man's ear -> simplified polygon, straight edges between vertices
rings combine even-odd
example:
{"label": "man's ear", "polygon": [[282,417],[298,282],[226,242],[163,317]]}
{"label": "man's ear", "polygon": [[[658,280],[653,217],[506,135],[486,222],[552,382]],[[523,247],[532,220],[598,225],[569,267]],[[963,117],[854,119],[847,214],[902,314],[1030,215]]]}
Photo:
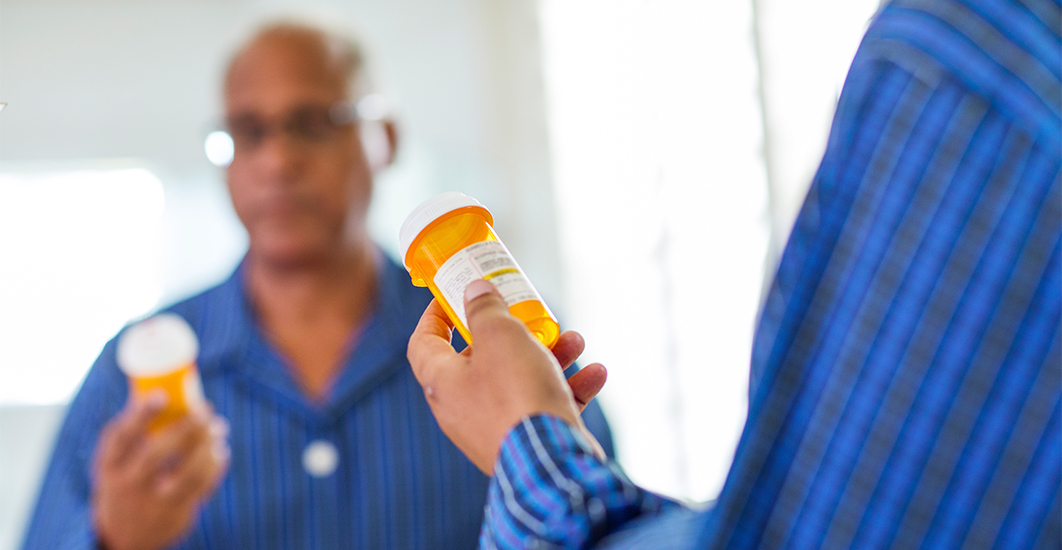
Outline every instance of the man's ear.
{"label": "man's ear", "polygon": [[363,121],[359,124],[360,136],[365,155],[373,174],[377,174],[392,164],[396,157],[398,142],[398,132],[396,123],[388,118],[375,121]]}
{"label": "man's ear", "polygon": [[386,164],[388,167],[395,161],[399,143],[399,133],[396,122],[393,119],[387,118],[381,121],[387,139],[388,147],[388,154]]}

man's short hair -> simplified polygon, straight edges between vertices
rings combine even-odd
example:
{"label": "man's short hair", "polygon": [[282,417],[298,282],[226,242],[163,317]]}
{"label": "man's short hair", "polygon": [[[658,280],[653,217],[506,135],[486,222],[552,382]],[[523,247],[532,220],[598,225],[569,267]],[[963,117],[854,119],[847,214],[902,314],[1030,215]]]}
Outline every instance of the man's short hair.
{"label": "man's short hair", "polygon": [[355,100],[375,92],[363,43],[353,31],[334,25],[301,17],[288,16],[270,20],[259,25],[236,49],[226,65],[225,78],[227,79],[236,60],[252,45],[267,38],[293,37],[317,41],[322,47],[331,62],[337,65],[338,71],[346,76],[348,94]]}

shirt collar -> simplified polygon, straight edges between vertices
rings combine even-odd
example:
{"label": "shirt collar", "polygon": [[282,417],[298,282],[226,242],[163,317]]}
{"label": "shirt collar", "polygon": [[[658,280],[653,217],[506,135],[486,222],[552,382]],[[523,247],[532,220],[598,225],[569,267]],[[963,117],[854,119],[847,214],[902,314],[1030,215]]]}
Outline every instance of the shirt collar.
{"label": "shirt collar", "polygon": [[227,279],[216,287],[206,292],[199,311],[200,339],[199,368],[201,373],[205,374],[228,365],[239,364],[245,343],[249,341],[255,326],[245,288],[246,255]]}
{"label": "shirt collar", "polygon": [[369,391],[399,370],[408,366],[405,356],[409,338],[430,298],[426,292],[413,286],[405,270],[378,251],[376,261],[377,283],[373,313],[363,327],[332,389],[327,405],[335,411],[342,411],[363,397]]}
{"label": "shirt collar", "polygon": [[[347,408],[396,371],[406,366],[404,357],[408,339],[430,297],[424,290],[413,287],[405,270],[377,249],[375,259],[377,277],[373,310],[361,327],[327,400],[322,406],[336,411]],[[205,375],[224,368],[239,370],[249,368],[248,351],[255,341],[266,341],[256,323],[246,286],[246,256],[226,281],[206,292],[217,294],[211,299],[203,300],[200,320],[201,348],[199,359],[200,372]],[[276,373],[259,372],[252,377],[276,378]]]}

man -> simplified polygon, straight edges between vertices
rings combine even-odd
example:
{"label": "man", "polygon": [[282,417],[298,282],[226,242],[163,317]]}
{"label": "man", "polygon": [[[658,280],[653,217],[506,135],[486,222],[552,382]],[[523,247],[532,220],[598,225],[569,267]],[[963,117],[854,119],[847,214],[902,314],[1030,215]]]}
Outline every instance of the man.
{"label": "man", "polygon": [[[593,364],[580,373],[595,382],[573,389],[555,379],[558,365],[508,313],[490,285],[479,280],[466,288],[466,311],[475,346],[471,354],[457,354],[448,346],[449,326],[438,305],[429,306],[408,346],[411,363],[442,427],[481,469],[494,475],[481,540],[485,548],[933,548],[1059,548],[1062,540],[1059,492],[1062,470],[1060,329],[1062,244],[1062,115],[1062,11],[1057,1],[893,0],[871,24],[845,84],[825,156],[786,249],[760,321],[754,346],[749,416],[728,480],[712,510],[698,514],[633,486],[590,447],[576,410],[603,382],[603,367]],[[481,411],[492,403],[491,414],[471,416],[464,409]]]}
{"label": "man", "polygon": [[[115,341],[108,344],[88,375],[63,426],[26,541],[25,548],[259,548],[468,548],[476,544],[488,480],[447,441],[436,425],[404,357],[407,340],[431,294],[412,286],[407,273],[373,246],[365,228],[374,168],[361,147],[354,105],[367,90],[362,59],[356,44],[315,28],[284,22],[264,28],[232,58],[224,82],[225,111],[236,154],[226,174],[233,205],[249,236],[249,253],[228,281],[169,309],[190,321],[202,343],[198,361],[206,396],[216,410],[194,414],[166,431],[152,435],[145,428],[162,403],[156,400],[126,403],[127,383],[115,365]],[[395,132],[389,123],[385,129],[393,152]]]}

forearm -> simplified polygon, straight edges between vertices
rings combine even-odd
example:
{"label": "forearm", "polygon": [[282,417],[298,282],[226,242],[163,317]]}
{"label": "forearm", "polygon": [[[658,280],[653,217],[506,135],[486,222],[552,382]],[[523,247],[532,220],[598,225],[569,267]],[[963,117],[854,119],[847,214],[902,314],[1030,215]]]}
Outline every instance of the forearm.
{"label": "forearm", "polygon": [[527,548],[544,547],[587,548],[632,520],[659,514],[666,510],[683,510],[678,504],[637,487],[627,479],[614,463],[602,462],[575,429],[555,416],[537,415],[526,418],[506,436],[494,471],[480,543],[483,548]]}

